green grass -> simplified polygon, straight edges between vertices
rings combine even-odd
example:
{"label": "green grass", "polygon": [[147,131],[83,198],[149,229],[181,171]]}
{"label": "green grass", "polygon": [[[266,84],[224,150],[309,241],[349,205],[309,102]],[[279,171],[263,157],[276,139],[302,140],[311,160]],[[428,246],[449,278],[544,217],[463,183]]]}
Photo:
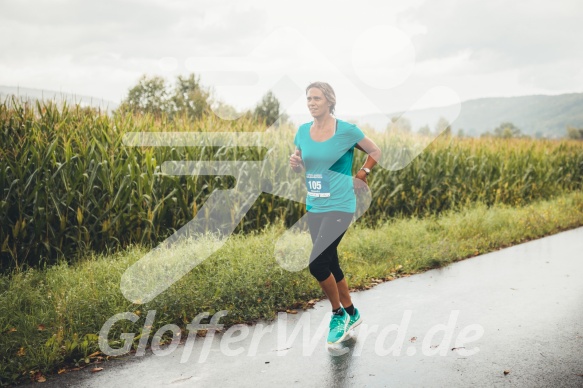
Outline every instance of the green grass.
{"label": "green grass", "polygon": [[[36,269],[0,276],[0,384],[6,384],[29,378],[31,373],[52,374],[65,364],[85,365],[89,355],[98,350],[96,335],[105,321],[114,314],[127,311],[134,312],[142,317],[134,324],[126,320],[115,325],[110,333],[112,347],[122,332],[141,332],[147,310],[157,310],[153,331],[165,324],[174,323],[183,328],[200,312],[230,311],[221,322],[229,325],[241,322],[252,322],[261,318],[273,319],[278,311],[306,306],[306,301],[324,296],[307,269],[291,272],[282,269],[274,258],[274,243],[285,230],[280,224],[252,234],[234,236],[216,253],[151,302],[143,305],[132,304],[122,296],[119,286],[121,276],[126,268],[147,253],[144,247],[134,246],[110,256],[93,255],[73,265],[63,263],[45,270]],[[339,247],[343,267],[350,286],[356,289],[368,288],[380,279],[388,280],[448,264],[452,262],[567,229],[583,225],[583,193],[576,192],[521,207],[473,205],[464,209],[422,219],[396,219],[373,229],[361,226],[351,227]]]}

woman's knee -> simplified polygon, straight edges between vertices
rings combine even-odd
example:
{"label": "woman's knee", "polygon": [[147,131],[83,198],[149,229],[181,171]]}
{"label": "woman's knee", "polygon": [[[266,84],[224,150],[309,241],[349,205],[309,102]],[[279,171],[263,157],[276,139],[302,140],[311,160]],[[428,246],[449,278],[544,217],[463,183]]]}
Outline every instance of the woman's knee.
{"label": "woman's knee", "polygon": [[318,263],[317,261],[314,261],[310,263],[309,268],[310,272],[316,279],[316,280],[320,282],[325,280],[330,276],[331,272],[327,266],[322,263]]}
{"label": "woman's knee", "polygon": [[336,283],[337,283],[343,280],[344,279],[344,275],[341,269],[339,268],[335,269],[334,268],[331,272],[333,275],[335,279]]}

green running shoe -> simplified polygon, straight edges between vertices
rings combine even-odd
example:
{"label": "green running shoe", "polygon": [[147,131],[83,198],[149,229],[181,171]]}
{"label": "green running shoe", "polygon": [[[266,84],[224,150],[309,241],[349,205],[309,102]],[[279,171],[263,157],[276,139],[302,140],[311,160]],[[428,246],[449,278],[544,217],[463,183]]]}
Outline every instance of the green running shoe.
{"label": "green running shoe", "polygon": [[346,332],[356,327],[362,323],[362,319],[359,312],[357,308],[355,308],[354,315],[349,315],[349,320]]}
{"label": "green running shoe", "polygon": [[330,329],[327,341],[329,344],[338,343],[344,340],[348,333],[347,326],[348,328],[349,317],[348,313],[342,308],[343,315],[337,315],[333,314],[330,323]]}

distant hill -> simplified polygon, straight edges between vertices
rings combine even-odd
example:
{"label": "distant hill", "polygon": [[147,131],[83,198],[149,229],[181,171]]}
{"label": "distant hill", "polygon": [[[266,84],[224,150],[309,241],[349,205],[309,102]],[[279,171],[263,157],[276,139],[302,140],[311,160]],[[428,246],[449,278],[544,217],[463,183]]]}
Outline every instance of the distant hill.
{"label": "distant hill", "polygon": [[114,102],[89,96],[81,96],[65,93],[49,90],[44,90],[28,88],[4,86],[0,85],[0,100],[3,100],[9,96],[13,95],[26,100],[52,100],[58,103],[65,101],[69,104],[79,103],[83,106],[89,106],[98,107],[109,112],[110,112],[117,108],[118,104]]}
{"label": "distant hill", "polygon": [[[553,96],[543,95],[497,98],[484,98],[462,102],[459,117],[452,122],[452,128],[454,135],[461,127],[467,135],[475,136],[494,129],[502,122],[511,122],[521,129],[522,133],[532,136],[557,137],[562,137],[566,135],[566,129],[567,125],[583,128],[583,93],[573,93]],[[439,116],[440,111],[447,111],[449,107],[420,110],[408,113],[404,116],[410,118],[412,122],[422,122],[426,119]],[[425,124],[429,124],[432,129],[436,122],[425,120]],[[415,129],[424,124],[412,127]]]}
{"label": "distant hill", "polygon": [[366,124],[377,130],[385,131],[390,118],[402,116],[410,120],[412,129],[416,131],[427,124],[433,132],[440,117],[446,118],[451,124],[453,135],[457,134],[459,129],[463,129],[465,136],[478,136],[488,131],[490,132],[503,122],[511,122],[520,129],[522,133],[534,137],[561,138],[566,136],[566,129],[568,125],[583,129],[583,93],[572,93],[552,96],[548,95],[539,95],[512,97],[484,98],[469,100],[461,103],[461,109],[455,105],[411,111],[403,115],[403,111],[384,115],[380,114],[345,117],[343,119],[357,123],[362,126]]}

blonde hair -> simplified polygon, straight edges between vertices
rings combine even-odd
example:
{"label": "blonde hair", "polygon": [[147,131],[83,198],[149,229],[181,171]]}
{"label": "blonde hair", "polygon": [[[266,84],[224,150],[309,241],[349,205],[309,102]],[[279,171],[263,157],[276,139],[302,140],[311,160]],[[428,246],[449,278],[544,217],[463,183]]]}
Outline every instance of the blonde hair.
{"label": "blonde hair", "polygon": [[329,108],[329,113],[334,114],[336,102],[336,98],[335,93],[332,87],[328,83],[324,82],[312,82],[306,89],[306,94],[308,93],[309,89],[314,88],[321,90],[325,97],[331,104]]}

